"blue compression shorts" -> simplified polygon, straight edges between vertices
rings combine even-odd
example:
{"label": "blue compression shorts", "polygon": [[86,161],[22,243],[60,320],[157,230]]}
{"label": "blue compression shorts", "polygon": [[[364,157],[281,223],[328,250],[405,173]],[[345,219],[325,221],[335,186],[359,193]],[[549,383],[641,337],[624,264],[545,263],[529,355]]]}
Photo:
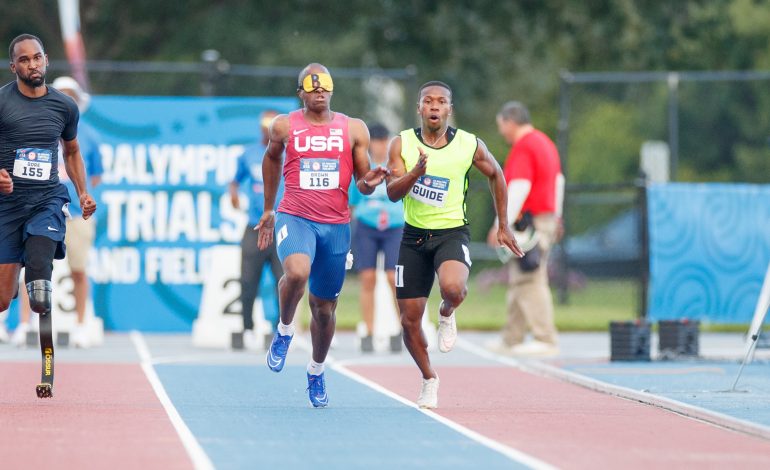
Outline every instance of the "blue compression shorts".
{"label": "blue compression shorts", "polygon": [[350,245],[350,229],[349,224],[324,224],[281,212],[276,215],[275,235],[278,254],[282,264],[289,255],[300,253],[306,254],[310,258],[311,266],[309,281],[309,289],[312,294],[320,298],[330,300],[336,299],[339,295],[345,278],[345,264]]}

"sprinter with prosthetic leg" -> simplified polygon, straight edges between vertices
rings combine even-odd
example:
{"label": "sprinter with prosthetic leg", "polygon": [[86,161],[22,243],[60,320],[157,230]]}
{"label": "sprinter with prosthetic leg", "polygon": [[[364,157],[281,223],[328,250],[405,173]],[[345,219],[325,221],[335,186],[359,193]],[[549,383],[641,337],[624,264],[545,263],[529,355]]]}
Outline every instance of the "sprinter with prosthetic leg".
{"label": "sprinter with prosthetic leg", "polygon": [[32,310],[40,315],[40,339],[42,358],[42,381],[37,387],[37,397],[46,398],[53,396],[54,350],[53,346],[51,308],[51,284],[53,259],[63,259],[65,255],[64,239],[70,199],[67,188],[59,182],[58,161],[63,158],[65,169],[75,187],[84,219],[88,219],[96,210],[96,203],[86,190],[84,166],[77,139],[78,107],[71,98],[45,84],[45,75],[48,62],[41,40],[33,35],[23,34],[11,41],[9,49],[10,67],[17,79],[0,88],[0,175],[0,311],[7,309],[12,299],[18,295],[20,269],[25,266],[25,282]]}
{"label": "sprinter with prosthetic leg", "polygon": [[51,293],[52,289],[52,262],[54,258],[57,246],[56,242],[44,236],[30,236],[25,243],[25,282],[30,304],[30,309],[39,315],[39,330],[42,359],[42,368],[41,381],[36,390],[38,398],[47,398],[52,397],[52,392],[54,373],[54,352],[51,311],[52,307]]}

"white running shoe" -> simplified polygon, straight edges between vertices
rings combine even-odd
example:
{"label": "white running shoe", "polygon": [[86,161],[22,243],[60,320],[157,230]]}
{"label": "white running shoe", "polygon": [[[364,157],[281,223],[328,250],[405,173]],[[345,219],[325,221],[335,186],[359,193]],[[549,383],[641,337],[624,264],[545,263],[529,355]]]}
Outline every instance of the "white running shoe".
{"label": "white running shoe", "polygon": [[439,385],[439,377],[427,379],[422,379],[422,386],[420,394],[417,401],[418,408],[429,409],[433,409],[437,408],[438,400],[437,394]]}
{"label": "white running shoe", "polygon": [[77,324],[72,332],[72,345],[76,348],[86,349],[90,347],[90,342],[88,334],[88,330],[85,324]]}
{"label": "white running shoe", "polygon": [[29,330],[29,323],[19,323],[14,331],[13,335],[11,337],[11,343],[18,347],[24,347],[26,344],[26,337]]}
{"label": "white running shoe", "polygon": [[452,314],[448,317],[439,316],[438,337],[438,346],[440,351],[445,353],[451,351],[457,339],[457,330],[455,316],[456,312],[452,312]]}

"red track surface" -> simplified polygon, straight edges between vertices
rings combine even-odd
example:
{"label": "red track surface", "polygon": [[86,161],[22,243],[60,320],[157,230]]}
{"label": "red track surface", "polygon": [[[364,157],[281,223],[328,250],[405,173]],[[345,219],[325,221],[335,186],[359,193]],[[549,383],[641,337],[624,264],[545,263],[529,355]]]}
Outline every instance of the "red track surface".
{"label": "red track surface", "polygon": [[40,378],[40,365],[35,363],[0,363],[0,467],[7,468],[73,469],[100,468],[115,470],[126,468],[159,469],[193,468],[191,463],[165,411],[156,396],[139,365],[85,364],[57,364],[55,375],[54,397],[50,399],[38,399],[34,390]]}
{"label": "red track surface", "polygon": [[[490,438],[558,467],[571,469],[622,468],[770,468],[770,441],[726,430],[650,406],[592,391],[553,379],[539,377],[511,368],[441,367],[438,371],[441,381],[438,414]],[[417,399],[420,376],[416,367],[367,366],[350,369],[412,401]]]}

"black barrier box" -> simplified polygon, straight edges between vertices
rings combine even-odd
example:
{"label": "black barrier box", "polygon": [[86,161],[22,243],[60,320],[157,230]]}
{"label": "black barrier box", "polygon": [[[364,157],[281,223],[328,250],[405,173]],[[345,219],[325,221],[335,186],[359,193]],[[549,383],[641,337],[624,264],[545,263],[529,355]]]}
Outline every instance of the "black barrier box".
{"label": "black barrier box", "polygon": [[244,343],[243,332],[231,332],[231,348],[234,350],[244,350]]}
{"label": "black barrier box", "polygon": [[694,321],[686,319],[679,320],[661,320],[658,324],[659,346],[659,353],[661,358],[668,359],[682,357],[697,357],[699,354],[699,321]]}
{"label": "black barrier box", "polygon": [[611,361],[650,361],[650,324],[642,321],[612,321],[610,325],[611,353]]}

